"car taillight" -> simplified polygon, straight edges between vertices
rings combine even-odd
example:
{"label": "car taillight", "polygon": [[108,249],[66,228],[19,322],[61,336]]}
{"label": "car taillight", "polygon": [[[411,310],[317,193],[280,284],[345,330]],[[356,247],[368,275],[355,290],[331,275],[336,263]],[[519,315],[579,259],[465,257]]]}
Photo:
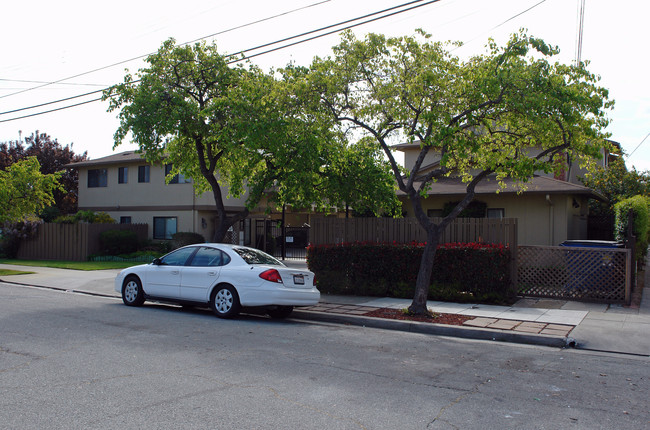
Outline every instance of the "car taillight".
{"label": "car taillight", "polygon": [[268,281],[278,283],[283,283],[282,279],[279,272],[275,269],[270,269],[261,273],[259,276],[261,278]]}

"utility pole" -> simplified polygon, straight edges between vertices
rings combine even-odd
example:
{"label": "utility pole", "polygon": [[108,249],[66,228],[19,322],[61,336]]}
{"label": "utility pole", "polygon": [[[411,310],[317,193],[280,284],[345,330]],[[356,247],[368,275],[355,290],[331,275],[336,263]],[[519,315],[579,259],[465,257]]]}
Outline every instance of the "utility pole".
{"label": "utility pole", "polygon": [[578,65],[581,63],[581,56],[583,36],[584,19],[585,1],[587,0],[578,0],[578,16],[576,44],[575,60],[575,64]]}

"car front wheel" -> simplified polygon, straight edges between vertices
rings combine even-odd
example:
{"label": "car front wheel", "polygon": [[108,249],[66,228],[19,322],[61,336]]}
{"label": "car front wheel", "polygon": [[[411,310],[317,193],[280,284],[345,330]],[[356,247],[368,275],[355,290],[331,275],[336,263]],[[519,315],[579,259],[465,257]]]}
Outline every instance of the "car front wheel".
{"label": "car front wheel", "polygon": [[135,276],[130,276],[125,279],[123,284],[122,291],[122,298],[125,305],[130,306],[141,306],[145,300],[141,282],[139,278]]}
{"label": "car front wheel", "polygon": [[232,318],[238,315],[241,309],[238,294],[234,287],[227,285],[218,285],[212,292],[210,303],[210,307],[217,317],[222,318]]}

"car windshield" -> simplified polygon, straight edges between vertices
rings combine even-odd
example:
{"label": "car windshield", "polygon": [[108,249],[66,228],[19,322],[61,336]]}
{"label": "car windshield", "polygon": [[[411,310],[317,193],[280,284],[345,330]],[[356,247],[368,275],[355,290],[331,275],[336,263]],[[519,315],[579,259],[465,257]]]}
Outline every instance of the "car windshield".
{"label": "car windshield", "polygon": [[269,255],[261,251],[249,248],[233,248],[234,251],[245,260],[245,262],[252,265],[255,264],[261,264],[274,265],[285,266],[280,261]]}

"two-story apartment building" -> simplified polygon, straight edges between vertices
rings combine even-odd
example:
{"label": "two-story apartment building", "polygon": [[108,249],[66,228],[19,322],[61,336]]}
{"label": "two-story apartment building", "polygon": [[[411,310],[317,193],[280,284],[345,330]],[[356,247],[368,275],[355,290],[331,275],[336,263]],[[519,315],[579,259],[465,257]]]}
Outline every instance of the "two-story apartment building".
{"label": "two-story apartment building", "polygon": [[[209,191],[197,196],[191,180],[179,175],[175,177],[167,184],[164,180],[171,167],[167,165],[153,165],[145,161],[138,152],[128,151],[96,159],[71,164],[67,167],[78,169],[79,175],[79,210],[86,210],[106,212],[119,223],[143,223],[149,225],[149,238],[156,240],[170,239],[175,232],[195,232],[200,234],[207,240],[211,239],[215,230],[216,209],[213,195]],[[289,225],[299,226],[309,222],[310,214],[292,212],[290,208],[285,213],[285,222]],[[280,210],[267,211],[266,202],[261,202],[260,206],[251,210],[251,217],[280,218]],[[230,213],[236,213],[244,208],[246,195],[239,198],[226,198],[225,202],[226,210]],[[223,195],[228,196],[227,190],[222,188]],[[247,229],[252,228],[248,222]]]}
{"label": "two-story apartment building", "polygon": [[[192,182],[180,175],[167,184],[164,179],[170,168],[164,165],[151,165],[135,152],[128,151],[93,160],[89,160],[69,165],[79,171],[79,210],[105,211],[120,223],[145,223],[150,226],[149,237],[156,240],[170,239],[175,232],[197,232],[210,241],[215,229],[215,204],[211,192],[196,196]],[[500,191],[495,178],[487,178],[476,187],[476,200],[484,204],[487,218],[518,218],[518,240],[520,244],[537,245],[556,245],[567,239],[587,239],[588,198],[604,199],[598,193],[580,184],[577,178],[585,173],[574,168],[568,168],[563,179],[542,173],[534,176],[524,191],[511,181],[506,181],[506,188]],[[428,198],[422,204],[430,217],[441,216],[446,203],[458,201],[465,195],[465,186],[459,179],[451,177],[437,181],[430,189]],[[325,215],[293,211],[288,209],[285,220],[287,225],[298,226],[309,224],[312,217]],[[393,149],[404,152],[404,163],[407,168],[415,163],[421,147],[416,143],[397,145]],[[251,211],[250,218],[259,217],[280,219],[280,208],[269,212],[264,201]],[[244,208],[246,195],[239,198],[227,198],[225,203],[227,211],[234,213]],[[424,173],[438,165],[439,159],[435,153],[429,153],[420,173]],[[406,216],[415,216],[408,197],[398,192]],[[249,234],[252,227],[249,222],[244,228],[244,234]],[[600,161],[605,166],[609,158],[607,154]],[[227,190],[222,189],[224,197],[228,195]]]}
{"label": "two-story apartment building", "polygon": [[[106,212],[120,223],[144,223],[150,225],[149,236],[153,239],[170,239],[175,232],[198,232],[208,239],[214,231],[213,219],[214,205],[211,194],[196,195],[191,181],[180,175],[166,185],[165,178],[168,167],[164,165],[152,165],[144,160],[140,155],[132,151],[128,151],[104,157],[72,164],[68,166],[77,169],[79,173],[79,209]],[[227,204],[228,209],[234,211],[240,210],[244,205],[243,199],[228,199]]]}
{"label": "two-story apartment building", "polygon": [[[588,239],[587,227],[589,210],[588,203],[589,198],[604,199],[599,193],[582,185],[578,178],[587,173],[578,168],[567,164],[564,174],[557,178],[552,174],[538,172],[523,189],[512,181],[507,179],[505,189],[500,189],[494,176],[486,178],[477,185],[475,201],[483,203],[486,208],[485,216],[491,218],[518,218],[518,243],[524,245],[557,245],[565,240],[577,239],[581,240]],[[450,177],[434,182],[428,193],[428,197],[421,202],[429,217],[438,217],[443,215],[443,209],[446,203],[460,201],[465,195],[466,185],[458,178]],[[421,149],[419,143],[397,145],[392,148],[404,152],[404,164],[407,169],[414,165]],[[439,166],[440,155],[431,150],[424,161],[420,173],[424,174]],[[414,211],[407,196],[398,191],[406,216],[414,216]],[[611,155],[603,153],[603,157],[598,161],[602,166],[606,166]]]}

